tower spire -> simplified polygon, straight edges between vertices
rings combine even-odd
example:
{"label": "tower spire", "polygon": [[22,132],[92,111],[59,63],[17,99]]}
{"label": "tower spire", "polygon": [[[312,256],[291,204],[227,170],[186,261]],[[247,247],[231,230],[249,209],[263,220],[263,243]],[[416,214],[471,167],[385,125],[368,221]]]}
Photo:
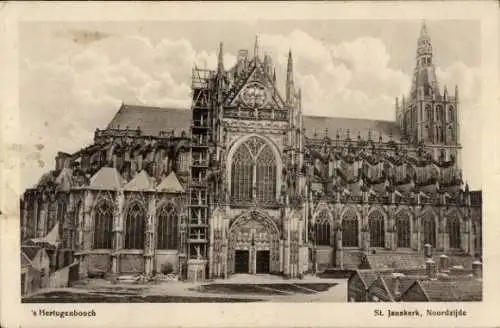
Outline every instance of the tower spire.
{"label": "tower spire", "polygon": [[428,34],[426,22],[427,21],[423,20],[421,26],[420,38],[421,37],[426,36],[428,36]]}
{"label": "tower spire", "polygon": [[259,57],[259,47],[258,38],[257,34],[255,38],[254,51],[254,57],[257,58]]}
{"label": "tower spire", "polygon": [[218,73],[222,73],[224,71],[223,58],[223,44],[221,41],[220,44],[218,56],[218,69],[217,67]]}
{"label": "tower spire", "polygon": [[294,95],[294,89],[293,68],[293,64],[292,53],[291,49],[289,50],[287,67],[286,88],[286,101],[287,103],[291,103]]}
{"label": "tower spire", "polygon": [[277,83],[276,78],[276,68],[274,68],[273,73],[272,80],[273,78],[273,84],[276,85],[276,81]]}

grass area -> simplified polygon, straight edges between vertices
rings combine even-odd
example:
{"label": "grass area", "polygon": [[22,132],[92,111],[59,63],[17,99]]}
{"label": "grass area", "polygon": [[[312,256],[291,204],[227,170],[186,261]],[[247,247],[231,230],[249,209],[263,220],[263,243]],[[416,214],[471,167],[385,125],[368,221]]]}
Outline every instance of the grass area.
{"label": "grass area", "polygon": [[261,301],[254,299],[240,299],[220,297],[203,297],[181,296],[155,295],[124,295],[120,296],[107,293],[77,293],[73,292],[57,291],[40,294],[22,299],[22,303],[202,303],[217,303],[226,302],[230,303],[241,302],[256,302]]}

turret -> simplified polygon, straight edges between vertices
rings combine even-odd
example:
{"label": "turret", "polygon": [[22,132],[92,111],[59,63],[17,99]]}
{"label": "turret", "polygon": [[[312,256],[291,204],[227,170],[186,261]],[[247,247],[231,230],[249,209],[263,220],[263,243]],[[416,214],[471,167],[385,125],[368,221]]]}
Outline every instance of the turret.
{"label": "turret", "polygon": [[449,100],[448,99],[448,92],[446,84],[444,87],[443,96],[445,101]]}

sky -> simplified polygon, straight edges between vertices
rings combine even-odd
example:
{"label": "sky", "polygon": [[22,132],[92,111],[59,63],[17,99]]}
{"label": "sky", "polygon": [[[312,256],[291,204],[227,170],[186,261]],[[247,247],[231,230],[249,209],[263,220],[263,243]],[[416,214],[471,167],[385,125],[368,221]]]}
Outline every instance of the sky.
{"label": "sky", "polygon": [[[19,43],[19,98],[22,133],[17,149],[24,157],[21,166],[23,188],[34,186],[43,173],[54,168],[54,158],[58,151],[73,152],[91,143],[96,128],[105,128],[122,103],[168,107],[189,108],[191,70],[194,66],[215,68],[219,43],[224,42],[224,65],[227,69],[234,63],[238,49],[248,49],[252,54],[255,37],[258,36],[261,55],[268,53],[276,66],[278,83],[283,90],[288,50],[292,49],[296,85],[302,89],[303,109],[306,115],[353,117],[393,121],[395,97],[408,93],[415,63],[416,46],[421,24],[419,20],[276,20],[269,21],[172,21],[64,23],[46,22],[24,22],[20,24]],[[481,141],[480,98],[481,66],[480,23],[472,20],[437,20],[426,22],[434,50],[434,60],[441,90],[445,84],[451,92],[458,84],[460,94],[461,136],[464,177],[473,189],[481,188],[481,163],[473,160],[481,157]]]}

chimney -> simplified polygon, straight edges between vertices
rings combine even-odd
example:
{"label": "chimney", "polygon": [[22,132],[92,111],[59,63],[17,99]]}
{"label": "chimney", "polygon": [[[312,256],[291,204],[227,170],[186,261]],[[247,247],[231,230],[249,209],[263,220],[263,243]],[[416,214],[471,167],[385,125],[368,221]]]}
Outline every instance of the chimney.
{"label": "chimney", "polygon": [[424,247],[424,256],[427,258],[431,258],[432,256],[432,246],[429,244],[425,244]]}
{"label": "chimney", "polygon": [[397,299],[401,294],[401,277],[403,277],[405,275],[401,273],[393,273],[392,276],[394,280],[393,293],[393,294]]}
{"label": "chimney", "polygon": [[447,255],[443,254],[439,256],[439,271],[443,272],[447,272],[449,271],[448,266],[449,262],[448,261],[449,259]]}
{"label": "chimney", "polygon": [[428,258],[426,261],[426,269],[427,277],[432,280],[433,280],[437,279],[437,275],[435,262],[434,261],[432,258]]}
{"label": "chimney", "polygon": [[472,264],[472,266],[474,278],[479,279],[483,278],[482,277],[482,264],[479,260],[475,260]]}

